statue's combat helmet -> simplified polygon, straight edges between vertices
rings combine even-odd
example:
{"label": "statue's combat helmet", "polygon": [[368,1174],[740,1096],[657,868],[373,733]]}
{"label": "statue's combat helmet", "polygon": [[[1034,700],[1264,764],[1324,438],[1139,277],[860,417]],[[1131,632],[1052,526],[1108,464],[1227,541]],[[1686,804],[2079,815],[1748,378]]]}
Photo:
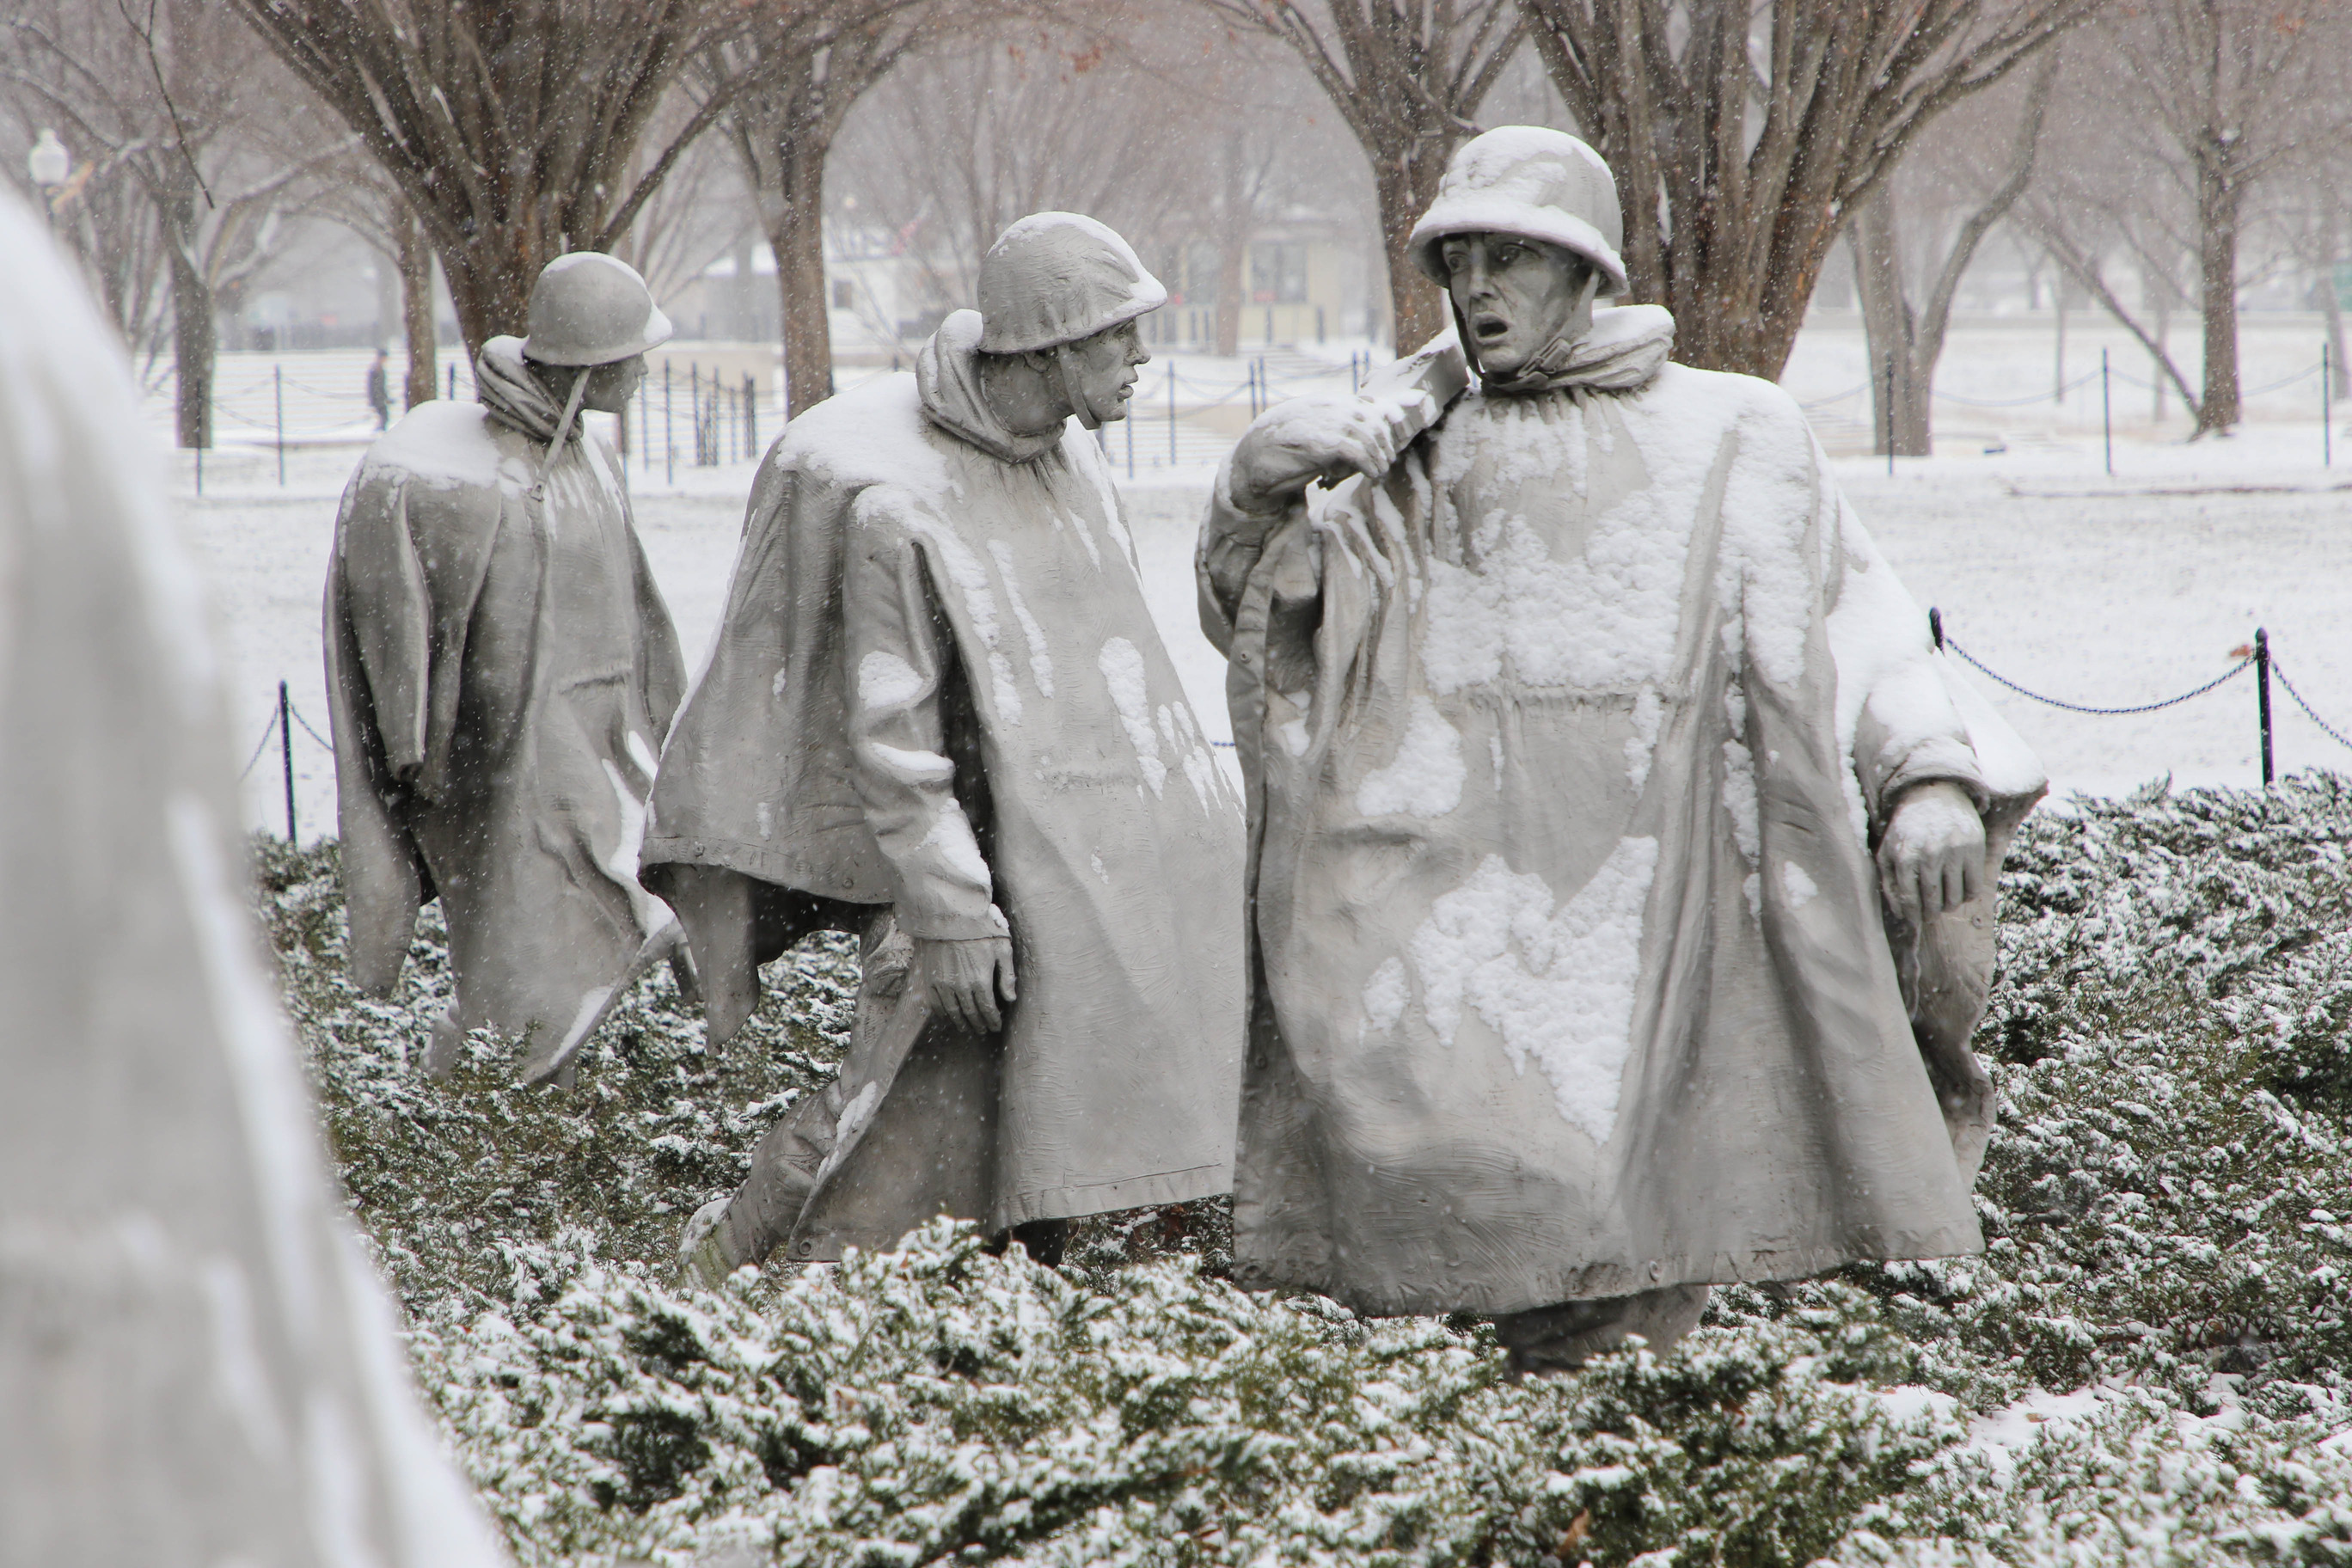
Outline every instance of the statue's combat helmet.
{"label": "statue's combat helmet", "polygon": [[983,258],[980,273],[981,352],[994,354],[1016,354],[1076,342],[1156,310],[1167,301],[1167,289],[1143,266],[1129,245],[1109,226],[1084,215],[1048,211],[1024,216],[1004,230]]}
{"label": "statue's combat helmet", "polygon": [[1575,136],[1548,128],[1507,125],[1480,134],[1457,148],[1442,177],[1438,194],[1408,237],[1408,251],[1420,269],[1443,285],[1449,279],[1441,251],[1444,238],[1473,232],[1507,234],[1556,245],[1588,261],[1601,274],[1600,295],[1612,298],[1627,292],[1628,279],[1620,252],[1623,240],[1623,216],[1612,174],[1595,151]]}
{"label": "statue's combat helmet", "polygon": [[543,268],[534,286],[528,306],[528,332],[521,348],[526,358],[549,366],[591,366],[627,360],[667,341],[675,329],[656,303],[640,273],[621,259],[601,252],[577,251],[559,256]]}

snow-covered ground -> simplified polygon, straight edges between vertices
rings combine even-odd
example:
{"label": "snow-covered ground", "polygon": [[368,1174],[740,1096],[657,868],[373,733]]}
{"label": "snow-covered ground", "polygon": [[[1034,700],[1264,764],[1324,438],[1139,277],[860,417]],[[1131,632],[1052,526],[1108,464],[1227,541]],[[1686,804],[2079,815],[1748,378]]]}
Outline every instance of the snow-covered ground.
{"label": "snow-covered ground", "polygon": [[[2152,425],[2144,386],[2126,418],[2118,379],[2115,479],[2105,475],[2095,374],[2104,334],[2077,321],[2068,341],[2068,374],[2093,376],[2060,406],[2046,402],[1998,410],[1940,405],[1938,456],[1901,461],[1890,479],[1883,458],[1836,457],[1841,482],[1916,599],[1941,607],[1950,637],[2001,674],[2049,696],[2101,707],[2141,704],[2188,690],[2228,669],[2258,626],[2267,627],[2281,668],[2322,717],[2352,736],[2352,648],[2341,629],[2352,599],[2352,432],[2340,471],[2323,468],[2315,374],[2258,396],[2239,436],[2188,445],[2177,403],[2169,424]],[[175,471],[180,507],[214,571],[244,749],[260,738],[283,679],[298,713],[325,731],[319,605],[336,502],[359,448],[307,445],[289,451],[283,488],[272,450],[221,448],[208,458],[201,499],[186,453]],[[2057,792],[2116,793],[2169,772],[2178,784],[2251,784],[2259,777],[2255,689],[2251,670],[2213,693],[2161,712],[2110,719],[2069,715],[1979,683],[2051,767]],[[1128,492],[1152,609],[1199,711],[1222,738],[1223,663],[1197,633],[1189,558],[1218,443],[1209,408],[1194,415],[1188,391],[1177,464],[1166,461],[1166,425],[1149,414],[1137,425],[1137,475]],[[752,466],[740,462],[713,468],[630,467],[640,531],[688,649],[698,663],[721,609]],[[1939,383],[1979,401],[2047,395],[2054,374],[2049,325],[1992,322],[1957,330]],[[1833,395],[1858,380],[1864,361],[1859,331],[1832,321],[1807,330],[1783,381],[1811,410],[1832,453],[1853,451],[1864,402]],[[2249,326],[2247,381],[2256,386],[2317,362],[2316,337],[2291,321]],[[2273,689],[2277,767],[2352,767],[2352,756]],[[332,758],[298,724],[293,742],[298,817],[306,840],[332,826]],[[274,744],[245,783],[248,821],[284,831],[283,791]],[[1298,354],[1268,365],[1275,391],[1346,389],[1345,356],[1328,370]],[[1180,387],[1244,384],[1242,361],[1180,363]],[[1112,427],[1106,446],[1123,473],[1127,432]],[[2108,345],[2116,373],[2126,365],[2118,342]]]}

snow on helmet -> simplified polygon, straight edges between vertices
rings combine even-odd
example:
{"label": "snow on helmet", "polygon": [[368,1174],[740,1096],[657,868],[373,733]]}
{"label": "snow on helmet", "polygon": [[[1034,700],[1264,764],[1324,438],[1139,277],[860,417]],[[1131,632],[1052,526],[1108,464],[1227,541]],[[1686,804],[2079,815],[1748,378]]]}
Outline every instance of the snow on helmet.
{"label": "snow on helmet", "polygon": [[1456,149],[1441,181],[1438,194],[1408,237],[1408,251],[1422,270],[1443,285],[1449,280],[1441,248],[1447,237],[1475,233],[1506,234],[1556,245],[1589,261],[1601,275],[1601,294],[1612,297],[1628,291],[1628,280],[1620,251],[1623,238],[1622,215],[1613,177],[1604,162],[1586,142],[1567,133],[1543,127],[1506,126],[1478,135]]}
{"label": "snow on helmet", "polygon": [[1108,226],[1083,215],[1048,211],[1024,216],[1005,229],[984,256],[978,282],[982,321],[982,352],[998,354],[1020,353],[1083,340],[1160,308],[1168,299],[1164,287],[1147,271],[1129,245]]}
{"label": "snow on helmet", "polygon": [[673,324],[657,308],[641,275],[625,262],[602,252],[576,251],[559,256],[544,268],[535,283],[528,306],[528,334],[521,346],[525,357],[541,363],[565,366],[596,365],[627,360],[670,339]]}

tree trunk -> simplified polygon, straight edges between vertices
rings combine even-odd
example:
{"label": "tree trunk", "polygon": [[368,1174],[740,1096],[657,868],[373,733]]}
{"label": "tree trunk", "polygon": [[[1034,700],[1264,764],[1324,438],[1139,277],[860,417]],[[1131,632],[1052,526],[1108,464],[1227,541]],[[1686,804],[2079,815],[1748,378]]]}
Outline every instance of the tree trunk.
{"label": "tree trunk", "polygon": [[2226,144],[2199,160],[2198,197],[2200,240],[2200,301],[2203,322],[2203,388],[2195,436],[2231,429],[2242,417],[2238,351],[2236,268],[2241,198]]}
{"label": "tree trunk", "polygon": [[1419,269],[1407,252],[1406,241],[1415,222],[1433,200],[1451,147],[1439,142],[1400,142],[1399,145],[1371,151],[1391,305],[1392,348],[1401,357],[1419,348],[1452,323],[1446,292]]}
{"label": "tree trunk", "polygon": [[775,216],[768,237],[776,259],[781,327],[783,342],[787,418],[793,417],[829,397],[834,391],[822,221],[823,169],[827,145],[808,145],[813,137],[788,132],[775,149],[780,187],[770,209]]}
{"label": "tree trunk", "polygon": [[176,441],[182,447],[210,447],[213,444],[213,393],[215,356],[215,326],[211,291],[198,270],[176,253],[171,263],[174,320],[174,343],[177,370]]}
{"label": "tree trunk", "polygon": [[433,252],[418,222],[412,215],[404,214],[398,231],[402,314],[407,364],[404,404],[410,408],[437,396],[437,332],[433,286]]}
{"label": "tree trunk", "polygon": [[488,338],[503,334],[520,334],[526,331],[529,296],[541,270],[565,248],[561,237],[543,233],[539,225],[515,224],[498,233],[466,238],[436,234],[433,237],[468,359],[478,354]]}
{"label": "tree trunk", "polygon": [[1230,222],[1219,237],[1216,288],[1214,353],[1228,357],[1239,354],[1240,323],[1244,302],[1244,279],[1246,265],[1247,243],[1246,229]]}
{"label": "tree trunk", "polygon": [[1848,232],[1864,321],[1873,388],[1874,453],[1923,458],[1931,454],[1927,380],[1933,369],[1922,364],[1916,317],[1907,297],[1900,268],[1900,237],[1891,183],[1885,185],[1859,208]]}

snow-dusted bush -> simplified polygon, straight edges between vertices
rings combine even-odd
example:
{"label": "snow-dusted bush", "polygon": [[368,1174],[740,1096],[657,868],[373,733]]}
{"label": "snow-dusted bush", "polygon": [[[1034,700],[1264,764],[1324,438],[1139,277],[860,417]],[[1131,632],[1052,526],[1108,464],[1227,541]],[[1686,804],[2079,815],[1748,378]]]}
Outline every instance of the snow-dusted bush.
{"label": "snow-dusted bush", "polygon": [[663,975],[643,984],[592,1050],[571,1097],[506,1087],[518,1047],[480,1038],[450,1085],[427,1083],[414,1066],[446,991],[446,955],[428,928],[396,999],[376,1004],[348,988],[333,852],[261,847],[263,903],[355,1207],[410,1309],[418,1372],[523,1563],[782,1563],[1791,1564],[2352,1563],[2352,1410],[2344,1404],[2352,1232],[2351,783],[2322,775],[2256,794],[2145,795],[2031,821],[2003,883],[2002,974],[1980,1040],[2005,1105],[1978,1195],[1990,1248],[1981,1258],[1861,1267],[1830,1281],[1719,1291],[1704,1328],[1671,1355],[1619,1354],[1574,1378],[1511,1384],[1486,1331],[1466,1321],[1363,1321],[1315,1299],[1244,1294],[1221,1279],[1226,1231],[1217,1205],[1085,1226],[1065,1270],[989,1254],[969,1229],[940,1223],[891,1255],[740,1279],[719,1294],[675,1289],[668,1258],[685,1215],[736,1181],[764,1127],[829,1070],[845,1039],[856,962],[847,943],[816,943],[770,968],[771,999],[721,1060]]}

